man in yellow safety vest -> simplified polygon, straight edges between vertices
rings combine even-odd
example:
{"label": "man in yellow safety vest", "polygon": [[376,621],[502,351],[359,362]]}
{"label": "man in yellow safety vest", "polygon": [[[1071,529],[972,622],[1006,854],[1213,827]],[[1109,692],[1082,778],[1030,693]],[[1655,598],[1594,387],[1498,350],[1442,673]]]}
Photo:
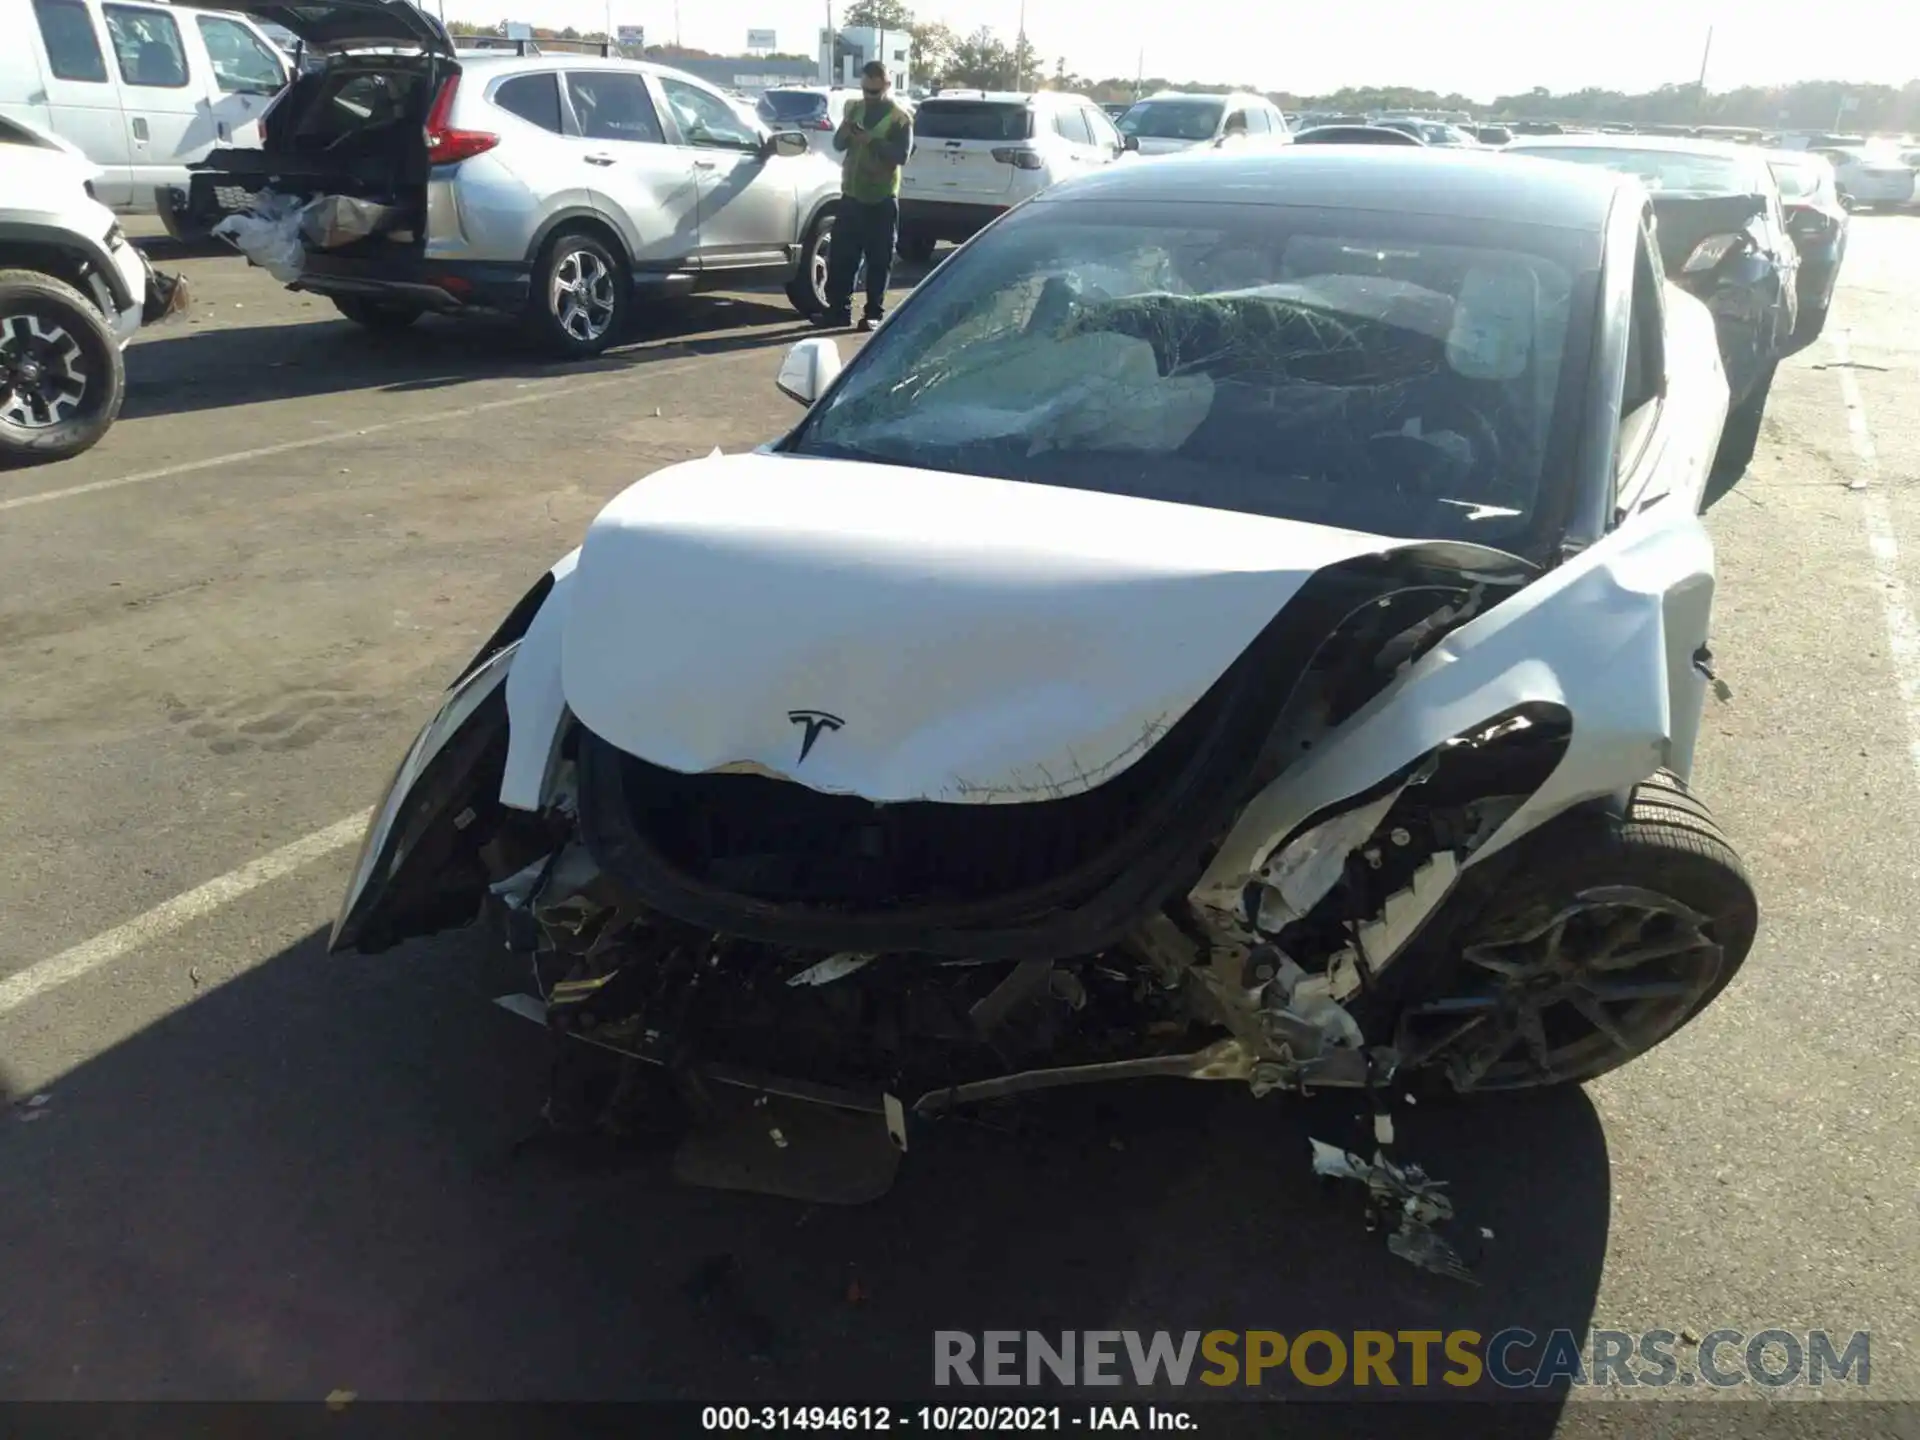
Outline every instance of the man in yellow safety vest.
{"label": "man in yellow safety vest", "polygon": [[866,299],[860,330],[869,331],[882,319],[888,279],[898,235],[901,170],[913,148],[912,112],[890,97],[888,72],[880,61],[872,61],[862,69],[862,100],[849,103],[832,140],[836,150],[844,153],[842,193],[831,236],[826,294],[828,309],[818,322],[827,326],[850,326],[853,284],[863,258],[866,266]]}

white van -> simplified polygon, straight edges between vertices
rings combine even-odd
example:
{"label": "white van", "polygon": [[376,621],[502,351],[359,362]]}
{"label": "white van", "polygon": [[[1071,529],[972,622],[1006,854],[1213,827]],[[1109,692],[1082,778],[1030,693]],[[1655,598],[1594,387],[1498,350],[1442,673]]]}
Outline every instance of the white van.
{"label": "white van", "polygon": [[184,205],[189,164],[205,157],[215,145],[258,146],[260,116],[290,78],[289,61],[251,20],[238,15],[129,0],[0,0],[0,113],[73,143],[104,172],[93,184],[98,199],[121,213],[160,213],[171,225],[173,192]]}

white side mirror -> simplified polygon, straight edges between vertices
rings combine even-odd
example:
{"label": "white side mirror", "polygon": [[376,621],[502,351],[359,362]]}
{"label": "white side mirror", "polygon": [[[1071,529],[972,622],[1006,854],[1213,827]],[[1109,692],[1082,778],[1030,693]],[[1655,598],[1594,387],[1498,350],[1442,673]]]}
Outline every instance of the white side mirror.
{"label": "white side mirror", "polygon": [[793,345],[783,360],[776,382],[780,391],[797,402],[810,406],[827,390],[842,368],[842,360],[835,340],[823,336],[802,340]]}
{"label": "white side mirror", "polygon": [[810,147],[809,138],[805,133],[797,131],[781,131],[770,136],[770,143],[773,154],[783,158],[794,158],[806,154]]}

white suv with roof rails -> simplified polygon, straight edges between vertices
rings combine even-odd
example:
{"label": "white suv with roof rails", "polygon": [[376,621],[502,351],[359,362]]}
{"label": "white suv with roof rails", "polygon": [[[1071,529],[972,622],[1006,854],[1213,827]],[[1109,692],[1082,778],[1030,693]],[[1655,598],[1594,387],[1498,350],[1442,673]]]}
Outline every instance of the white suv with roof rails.
{"label": "white suv with roof rails", "polygon": [[1117,122],[1122,136],[1136,142],[1141,154],[1149,156],[1206,147],[1227,148],[1244,144],[1261,146],[1292,143],[1293,133],[1282,110],[1264,97],[1247,92],[1216,94],[1166,91],[1138,100]]}
{"label": "white suv with roof rails", "polygon": [[1113,163],[1130,149],[1098,104],[1082,96],[1052,92],[994,92],[944,91],[914,106],[915,148],[903,171],[898,252],[908,260],[927,260],[940,240],[962,242],[1008,209],[1059,181]]}

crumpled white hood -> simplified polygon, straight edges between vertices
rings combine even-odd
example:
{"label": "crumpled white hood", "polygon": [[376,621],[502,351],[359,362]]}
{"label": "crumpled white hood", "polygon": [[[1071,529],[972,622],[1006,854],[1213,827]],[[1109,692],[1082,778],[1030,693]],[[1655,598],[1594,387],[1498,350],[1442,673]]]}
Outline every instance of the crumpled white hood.
{"label": "crumpled white hood", "polygon": [[896,467],[758,453],[682,463],[627,488],[591,524],[577,565],[562,647],[562,684],[569,709],[590,729],[631,754],[684,773],[733,770],[778,774],[822,791],[859,794],[875,801],[935,800],[988,803],[1054,798],[1093,787],[1120,773],[1187,711],[1318,568],[1393,545],[1378,536],[1130,497]]}

